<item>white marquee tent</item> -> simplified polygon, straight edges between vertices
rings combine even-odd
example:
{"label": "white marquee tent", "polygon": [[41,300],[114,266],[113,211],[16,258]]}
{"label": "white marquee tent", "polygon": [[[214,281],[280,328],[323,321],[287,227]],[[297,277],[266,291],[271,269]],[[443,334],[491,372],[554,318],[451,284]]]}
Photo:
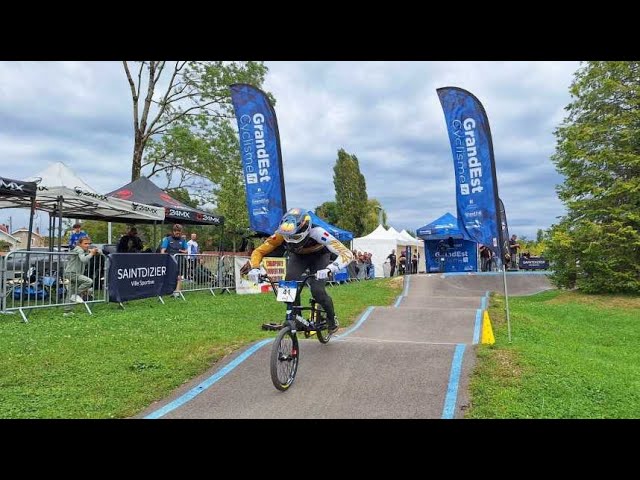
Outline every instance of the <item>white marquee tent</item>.
{"label": "white marquee tent", "polygon": [[156,221],[160,224],[164,219],[165,213],[163,208],[155,206],[146,205],[103,195],[98,193],[74,173],[71,169],[61,162],[56,162],[27,180],[39,182],[36,197],[37,209],[47,211],[52,215],[59,215],[61,212],[63,217],[69,218],[88,219],[127,223],[134,223],[142,221],[151,222]]}
{"label": "white marquee tent", "polygon": [[383,266],[392,250],[394,251],[398,259],[405,246],[410,246],[414,249],[418,249],[420,259],[418,271],[424,271],[424,267],[419,266],[424,263],[424,243],[413,238],[406,233],[406,237],[392,227],[387,230],[380,224],[374,231],[367,235],[353,240],[352,249],[357,251],[370,252],[372,255],[372,262],[375,268],[375,277],[384,277]]}

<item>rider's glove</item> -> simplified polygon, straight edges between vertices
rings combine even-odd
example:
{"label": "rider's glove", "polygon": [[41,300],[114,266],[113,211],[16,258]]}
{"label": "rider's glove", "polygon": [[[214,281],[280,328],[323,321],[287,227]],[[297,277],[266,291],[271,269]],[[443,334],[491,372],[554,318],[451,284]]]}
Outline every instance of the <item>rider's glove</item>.
{"label": "rider's glove", "polygon": [[254,268],[248,272],[248,280],[255,283],[259,283],[259,278],[261,274],[261,270],[258,268]]}
{"label": "rider's glove", "polygon": [[325,268],[328,269],[334,276],[339,270],[338,266],[333,263],[331,263]]}
{"label": "rider's glove", "polygon": [[325,268],[325,269],[318,270],[316,273],[316,279],[321,280],[328,278],[329,275],[331,271],[329,268]]}

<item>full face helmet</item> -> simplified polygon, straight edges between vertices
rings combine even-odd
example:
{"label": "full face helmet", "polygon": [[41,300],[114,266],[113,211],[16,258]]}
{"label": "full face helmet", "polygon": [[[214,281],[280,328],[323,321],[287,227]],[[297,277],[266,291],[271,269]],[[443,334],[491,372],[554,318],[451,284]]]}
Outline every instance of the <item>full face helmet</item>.
{"label": "full face helmet", "polygon": [[306,239],[311,229],[311,218],[306,210],[298,208],[292,208],[285,213],[276,232],[278,234],[282,235],[284,239],[287,243],[291,243],[298,244]]}

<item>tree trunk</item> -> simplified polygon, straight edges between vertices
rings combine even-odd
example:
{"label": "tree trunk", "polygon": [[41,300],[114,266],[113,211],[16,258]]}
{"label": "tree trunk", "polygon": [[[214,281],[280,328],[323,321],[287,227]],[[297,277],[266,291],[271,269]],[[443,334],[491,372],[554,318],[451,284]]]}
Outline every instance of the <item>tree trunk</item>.
{"label": "tree trunk", "polygon": [[132,162],[131,181],[135,181],[140,177],[142,158],[143,151],[142,136],[136,131],[134,146],[133,157]]}

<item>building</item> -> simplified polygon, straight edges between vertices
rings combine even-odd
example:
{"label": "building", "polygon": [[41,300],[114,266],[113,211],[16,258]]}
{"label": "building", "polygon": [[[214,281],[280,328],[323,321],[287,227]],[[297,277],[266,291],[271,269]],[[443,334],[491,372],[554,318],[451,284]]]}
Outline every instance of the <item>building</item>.
{"label": "building", "polygon": [[[0,242],[6,242],[9,246],[9,250],[14,250],[20,247],[20,239],[10,234],[9,234],[7,225],[0,224]],[[0,251],[6,251],[6,247],[2,249],[0,246]]]}
{"label": "building", "polygon": [[[26,248],[27,243],[28,229],[24,227],[14,231],[11,235],[17,238],[20,242],[20,248]],[[36,228],[36,231],[32,233],[32,238],[31,247],[45,247],[45,242],[44,238],[40,235],[39,228]]]}

